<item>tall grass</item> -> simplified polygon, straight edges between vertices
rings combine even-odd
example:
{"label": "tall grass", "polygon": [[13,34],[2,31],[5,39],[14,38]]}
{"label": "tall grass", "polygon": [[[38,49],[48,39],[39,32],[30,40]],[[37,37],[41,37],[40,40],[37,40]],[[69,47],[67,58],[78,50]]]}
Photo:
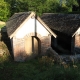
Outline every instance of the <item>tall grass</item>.
{"label": "tall grass", "polygon": [[[55,63],[53,58],[52,57],[42,56],[44,57],[39,57],[35,59],[30,60],[25,62],[14,62],[11,57],[8,53],[9,53],[6,45],[2,42],[0,42],[0,49],[2,49],[4,53],[2,54],[4,55],[0,55],[0,80],[80,80],[80,64],[77,64],[79,63],[73,65],[73,63],[71,64],[62,65],[58,63]],[[75,67],[76,66],[78,67]]]}
{"label": "tall grass", "polygon": [[0,64],[0,79],[3,80],[80,80],[80,71],[79,67],[80,69],[80,64],[77,64],[78,67],[76,68],[73,67],[73,65],[68,65],[70,66],[65,68],[63,65],[60,65],[53,62],[55,61],[52,61],[52,58],[48,57],[46,59],[40,58],[35,59],[24,62],[16,62],[8,60],[6,62],[6,60],[1,63]]}

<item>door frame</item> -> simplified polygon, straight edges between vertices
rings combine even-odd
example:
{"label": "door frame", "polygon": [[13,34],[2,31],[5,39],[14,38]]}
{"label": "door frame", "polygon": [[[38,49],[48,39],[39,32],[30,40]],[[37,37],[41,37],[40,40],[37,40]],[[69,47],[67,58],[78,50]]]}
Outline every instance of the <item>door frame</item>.
{"label": "door frame", "polygon": [[32,51],[34,54],[34,46],[35,46],[34,42],[34,38],[37,40],[38,44],[38,56],[41,52],[41,42],[39,38],[35,36],[32,36]]}

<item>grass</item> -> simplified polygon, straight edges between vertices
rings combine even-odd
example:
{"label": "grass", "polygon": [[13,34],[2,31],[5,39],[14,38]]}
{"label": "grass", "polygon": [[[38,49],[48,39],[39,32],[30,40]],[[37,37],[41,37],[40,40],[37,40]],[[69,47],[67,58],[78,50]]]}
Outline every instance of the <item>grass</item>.
{"label": "grass", "polygon": [[5,22],[0,21],[0,28],[4,27],[5,26]]}
{"label": "grass", "polygon": [[5,51],[3,55],[0,55],[0,80],[80,80],[80,64],[73,64],[75,65],[71,64],[63,65],[55,63],[53,59],[50,57],[41,57],[34,59],[24,62],[17,62],[13,61],[10,55],[6,53],[9,53],[6,46],[3,42],[0,42],[0,49],[6,50]]}
{"label": "grass", "polygon": [[6,25],[4,24],[2,25],[0,25],[0,28],[4,27]]}
{"label": "grass", "polygon": [[[0,61],[0,76],[0,80],[80,80],[80,69],[78,68],[80,68],[80,64],[76,65],[79,66],[76,68],[74,68],[71,64],[69,67],[65,68],[61,65],[52,63],[50,60],[50,58],[46,58],[48,59],[45,61],[41,58],[36,58],[38,59],[34,59],[26,62],[15,62],[11,60],[11,61],[6,59],[5,61],[3,60],[3,62]],[[1,61],[2,59],[0,59]]]}

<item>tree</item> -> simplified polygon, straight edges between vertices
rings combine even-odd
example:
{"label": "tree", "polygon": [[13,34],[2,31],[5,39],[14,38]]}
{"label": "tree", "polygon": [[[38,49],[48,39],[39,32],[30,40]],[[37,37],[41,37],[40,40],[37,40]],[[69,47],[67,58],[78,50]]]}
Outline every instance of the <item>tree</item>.
{"label": "tree", "polygon": [[[75,6],[76,8],[77,9],[78,5],[78,4],[77,0],[67,0],[67,5],[70,12],[75,11]],[[77,11],[77,10],[76,10],[76,11]]]}
{"label": "tree", "polygon": [[[46,0],[34,0],[34,1],[33,0],[27,0],[27,3],[28,3],[28,9],[29,11],[35,11],[38,15],[41,15],[43,12],[45,8],[45,6],[43,4],[45,4]],[[47,6],[46,6],[47,7]]]}
{"label": "tree", "polygon": [[[1,0],[1,4],[0,2],[1,6],[3,3],[2,2],[6,3],[6,8],[5,9],[7,10],[2,10],[6,12],[4,13],[6,13],[10,16],[12,16],[14,13],[19,12],[36,11],[35,12],[39,15],[41,15],[43,13],[61,13],[59,12],[63,13],[66,12],[66,13],[74,11],[72,10],[77,10],[78,5],[79,7],[79,11],[80,9],[80,0],[4,0],[6,1],[2,0]],[[10,10],[10,14],[9,12]]]}
{"label": "tree", "polygon": [[9,4],[3,0],[0,0],[0,20],[5,21],[8,19],[9,13]]}
{"label": "tree", "polygon": [[28,5],[27,0],[16,0],[16,4],[15,2],[16,6],[15,5],[16,9],[16,12],[21,12],[26,11],[27,13],[28,9]]}
{"label": "tree", "polygon": [[49,3],[48,9],[49,7],[49,12],[52,12],[55,13],[60,11],[58,10],[60,6],[59,0],[47,0],[47,5]]}
{"label": "tree", "polygon": [[79,7],[78,6],[80,12],[80,0],[77,0]]}
{"label": "tree", "polygon": [[28,11],[28,7],[27,0],[4,0],[10,4],[10,15],[11,17],[14,13],[21,12]]}

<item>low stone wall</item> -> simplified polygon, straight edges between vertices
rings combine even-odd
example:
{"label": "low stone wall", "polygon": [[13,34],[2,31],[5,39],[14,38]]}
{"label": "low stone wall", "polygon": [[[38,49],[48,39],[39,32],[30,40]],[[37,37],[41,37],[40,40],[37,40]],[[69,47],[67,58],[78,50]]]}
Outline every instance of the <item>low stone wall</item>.
{"label": "low stone wall", "polygon": [[54,61],[60,64],[64,65],[69,64],[73,64],[74,66],[75,63],[79,63],[80,61],[80,54],[70,55],[65,55],[65,52],[64,55],[60,55],[50,47],[49,47],[46,52],[46,55],[52,57]]}
{"label": "low stone wall", "polygon": [[41,39],[41,55],[45,55],[46,51],[50,46],[51,48],[51,36],[44,36],[46,37],[41,37],[40,41]]}

